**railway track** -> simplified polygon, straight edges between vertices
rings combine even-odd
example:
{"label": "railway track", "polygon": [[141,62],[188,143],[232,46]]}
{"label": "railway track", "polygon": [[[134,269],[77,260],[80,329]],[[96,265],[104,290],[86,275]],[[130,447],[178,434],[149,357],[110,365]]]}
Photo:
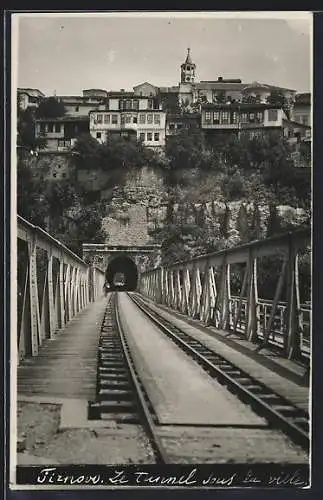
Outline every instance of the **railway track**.
{"label": "railway track", "polygon": [[97,401],[89,405],[89,420],[112,420],[117,423],[142,425],[150,441],[157,463],[169,463],[169,459],[155,428],[153,410],[136,371],[130,352],[126,336],[121,326],[116,293],[112,293],[107,304],[101,328],[98,353],[97,396]]}
{"label": "railway track", "polygon": [[254,411],[267,420],[269,425],[284,432],[294,443],[300,445],[307,453],[309,449],[309,417],[307,413],[293,405],[284,398],[229,361],[183,331],[153,310],[141,299],[137,295],[129,294],[129,296],[141,311],[165,334],[191,357],[208,373],[222,384],[226,385],[228,389],[246,404],[250,405]]}

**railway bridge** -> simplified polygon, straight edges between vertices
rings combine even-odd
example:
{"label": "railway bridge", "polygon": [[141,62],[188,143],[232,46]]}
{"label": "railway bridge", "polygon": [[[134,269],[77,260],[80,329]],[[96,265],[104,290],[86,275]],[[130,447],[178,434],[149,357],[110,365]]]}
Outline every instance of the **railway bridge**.
{"label": "railway bridge", "polygon": [[[142,415],[152,439],[157,461],[181,460],[170,456],[165,443],[178,424],[188,426],[187,431],[203,440],[196,427],[203,425],[211,429],[226,425],[236,428],[263,428],[263,417],[283,432],[298,445],[308,447],[309,432],[308,411],[308,379],[311,349],[311,315],[309,269],[311,246],[310,228],[297,229],[291,232],[162,267],[159,262],[160,246],[130,247],[83,243],[83,259],[43,230],[18,216],[17,225],[17,314],[12,316],[16,328],[16,339],[11,338],[12,359],[17,359],[17,368],[12,367],[19,401],[23,404],[51,402],[61,406],[60,428],[87,428],[112,419],[123,423],[138,422]],[[232,402],[232,393],[226,400],[223,394],[223,383],[244,402],[251,398],[251,407],[261,415],[255,418]],[[111,290],[107,297],[104,293],[105,281],[112,283],[116,273],[123,273],[125,280],[121,293]],[[280,437],[276,436],[279,453],[293,454],[290,448],[278,445]],[[216,378],[221,384],[215,393],[209,378]],[[254,443],[252,454],[256,452],[258,444]],[[84,464],[82,453],[78,459]],[[155,415],[149,415],[153,406]],[[233,415],[241,410],[240,417]]]}

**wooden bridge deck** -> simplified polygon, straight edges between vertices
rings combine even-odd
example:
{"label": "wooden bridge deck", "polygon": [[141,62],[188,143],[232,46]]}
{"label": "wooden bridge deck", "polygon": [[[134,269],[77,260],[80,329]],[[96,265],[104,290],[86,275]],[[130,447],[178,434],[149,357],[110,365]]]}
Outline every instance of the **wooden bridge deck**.
{"label": "wooden bridge deck", "polygon": [[41,347],[38,355],[27,359],[18,367],[17,382],[18,397],[23,396],[42,396],[58,398],[70,398],[91,400],[95,398],[96,390],[97,362],[97,348],[100,330],[107,301],[105,297],[91,304],[74,318],[60,331],[51,339],[46,340]]}

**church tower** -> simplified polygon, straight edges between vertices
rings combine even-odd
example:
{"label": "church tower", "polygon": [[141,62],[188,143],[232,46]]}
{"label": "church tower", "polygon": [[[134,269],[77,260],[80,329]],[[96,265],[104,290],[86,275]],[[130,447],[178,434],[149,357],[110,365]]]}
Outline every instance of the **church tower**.
{"label": "church tower", "polygon": [[190,48],[188,48],[187,51],[187,56],[185,61],[181,66],[181,83],[194,83],[195,79],[195,73],[196,65],[192,62],[190,52]]}

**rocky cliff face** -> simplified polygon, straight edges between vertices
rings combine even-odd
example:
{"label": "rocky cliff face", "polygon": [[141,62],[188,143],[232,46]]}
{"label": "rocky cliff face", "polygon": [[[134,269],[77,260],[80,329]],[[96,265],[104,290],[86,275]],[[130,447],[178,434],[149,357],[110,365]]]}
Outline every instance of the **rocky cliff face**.
{"label": "rocky cliff face", "polygon": [[[129,173],[123,186],[115,187],[107,207],[108,216],[103,219],[103,227],[109,235],[107,242],[112,245],[143,245],[154,242],[153,234],[154,230],[164,227],[167,222],[166,218],[171,206],[173,220],[178,224],[198,224],[202,220],[205,227],[215,235],[219,233],[221,221],[227,206],[229,210],[228,225],[228,245],[235,245],[239,243],[240,237],[237,227],[239,213],[242,203],[245,208],[249,222],[251,222],[255,208],[255,203],[245,198],[233,202],[225,203],[219,191],[215,177],[209,174],[201,179],[197,172],[187,172],[186,176],[191,182],[175,188],[166,187],[162,175],[145,168],[133,175]],[[304,210],[282,205],[277,206],[278,215],[290,226],[297,226],[306,220],[306,214]],[[257,204],[259,211],[259,227],[261,237],[265,236],[269,214],[269,204],[260,200]]]}

